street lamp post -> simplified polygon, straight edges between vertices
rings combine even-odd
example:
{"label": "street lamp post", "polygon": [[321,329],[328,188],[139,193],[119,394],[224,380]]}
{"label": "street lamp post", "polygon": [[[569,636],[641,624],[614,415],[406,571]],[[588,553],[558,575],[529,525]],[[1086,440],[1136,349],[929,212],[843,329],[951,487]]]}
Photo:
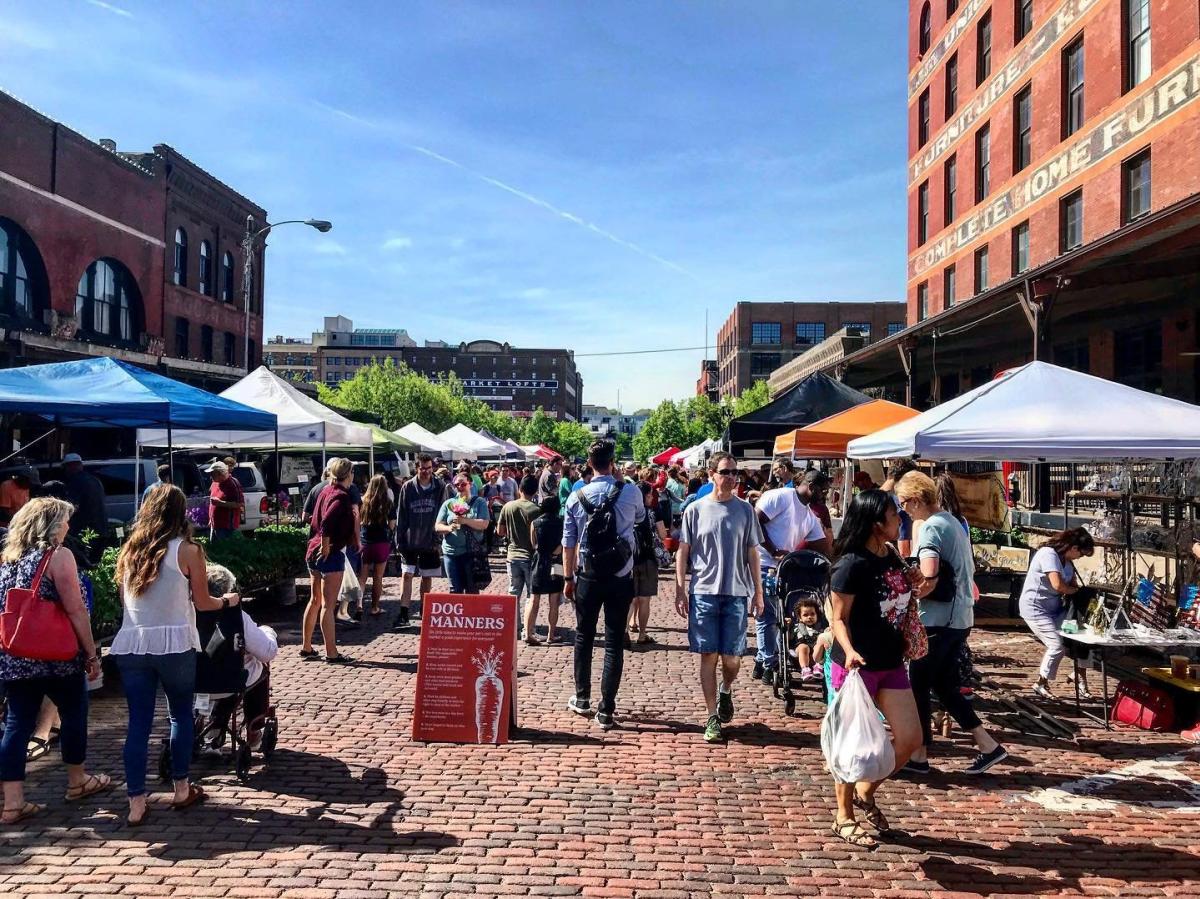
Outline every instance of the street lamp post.
{"label": "street lamp post", "polygon": [[244,337],[244,360],[247,374],[250,370],[250,355],[249,351],[250,335],[250,318],[252,283],[252,265],[254,246],[259,239],[264,237],[275,227],[286,224],[304,224],[314,228],[323,234],[331,230],[332,225],[329,221],[312,219],[304,220],[289,220],[272,224],[269,223],[255,232],[253,216],[248,215],[246,219],[246,228],[242,243],[243,261]]}

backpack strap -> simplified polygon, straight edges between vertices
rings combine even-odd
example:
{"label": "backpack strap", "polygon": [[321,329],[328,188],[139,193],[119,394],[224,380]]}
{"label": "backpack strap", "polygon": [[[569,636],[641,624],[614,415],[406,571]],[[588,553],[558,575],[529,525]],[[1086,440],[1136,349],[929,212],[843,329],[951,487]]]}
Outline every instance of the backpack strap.
{"label": "backpack strap", "polygon": [[585,512],[589,518],[597,512],[597,507],[589,501],[581,489],[578,494],[580,505],[584,507]]}

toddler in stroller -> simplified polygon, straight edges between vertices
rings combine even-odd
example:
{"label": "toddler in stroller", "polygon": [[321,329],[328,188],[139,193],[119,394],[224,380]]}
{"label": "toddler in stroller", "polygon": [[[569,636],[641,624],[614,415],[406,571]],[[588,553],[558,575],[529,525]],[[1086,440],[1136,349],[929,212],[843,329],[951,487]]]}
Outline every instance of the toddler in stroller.
{"label": "toddler in stroller", "polygon": [[801,681],[820,680],[822,676],[821,669],[824,655],[828,647],[824,639],[828,626],[822,615],[820,600],[814,596],[804,596],[796,603],[794,623],[791,634],[791,649],[795,655],[800,668]]}

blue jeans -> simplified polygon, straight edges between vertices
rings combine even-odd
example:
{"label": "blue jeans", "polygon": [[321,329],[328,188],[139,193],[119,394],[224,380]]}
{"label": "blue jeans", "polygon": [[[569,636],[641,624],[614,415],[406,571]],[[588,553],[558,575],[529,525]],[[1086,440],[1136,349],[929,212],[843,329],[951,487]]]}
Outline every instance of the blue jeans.
{"label": "blue jeans", "polygon": [[756,619],[756,634],[758,647],[755,658],[757,662],[762,663],[764,667],[769,668],[774,666],[777,660],[778,650],[778,621],[774,604],[771,598],[767,597],[764,602],[763,612]]}
{"label": "blue jeans", "polygon": [[443,557],[444,567],[451,586],[450,592],[454,594],[475,593],[475,582],[472,569],[472,556],[468,554],[452,555],[447,554]]}
{"label": "blue jeans", "polygon": [[744,596],[691,594],[689,604],[689,648],[691,652],[703,654],[718,654],[729,657],[741,656],[745,650],[749,599]]}
{"label": "blue jeans", "polygon": [[114,655],[120,670],[129,712],[128,734],[124,746],[124,765],[128,796],[144,795],[149,741],[154,719],[157,694],[160,683],[166,696],[170,721],[171,776],[176,780],[188,779],[193,747],[194,720],[193,716],[196,667],[195,650],[163,655]]}
{"label": "blue jeans", "polygon": [[57,708],[61,721],[59,738],[63,763],[70,765],[83,764],[86,758],[87,742],[88,695],[84,674],[80,673],[68,676],[32,678],[6,681],[4,685],[7,697],[7,713],[2,741],[0,741],[0,781],[24,781],[28,745],[44,698],[49,698]]}
{"label": "blue jeans", "polygon": [[231,537],[236,533],[236,529],[232,528],[221,528],[211,527],[210,539],[214,541],[223,539],[227,539]]}

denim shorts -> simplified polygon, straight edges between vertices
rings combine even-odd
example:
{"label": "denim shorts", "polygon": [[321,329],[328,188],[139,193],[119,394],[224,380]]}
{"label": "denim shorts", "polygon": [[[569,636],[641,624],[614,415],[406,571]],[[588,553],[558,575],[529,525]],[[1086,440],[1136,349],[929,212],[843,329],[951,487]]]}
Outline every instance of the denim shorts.
{"label": "denim shorts", "polygon": [[307,567],[311,573],[317,573],[322,575],[335,573],[343,571],[346,565],[346,554],[342,551],[336,551],[330,553],[325,559],[317,561],[315,565],[310,562]]}
{"label": "denim shorts", "polygon": [[690,650],[695,653],[718,653],[725,656],[741,656],[746,649],[749,598],[744,596],[720,595],[699,595],[691,594],[689,604],[689,620],[688,633]]}

